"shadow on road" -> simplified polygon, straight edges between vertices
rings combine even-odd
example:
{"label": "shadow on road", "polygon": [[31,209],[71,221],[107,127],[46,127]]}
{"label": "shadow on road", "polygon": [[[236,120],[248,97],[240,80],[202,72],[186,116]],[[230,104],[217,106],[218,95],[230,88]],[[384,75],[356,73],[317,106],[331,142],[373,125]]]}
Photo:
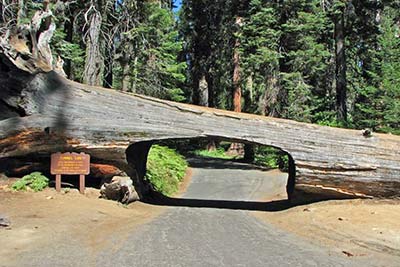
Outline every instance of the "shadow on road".
{"label": "shadow on road", "polygon": [[294,206],[289,200],[281,200],[265,202],[243,201],[216,200],[189,199],[181,198],[174,198],[168,197],[156,192],[153,192],[152,196],[142,201],[148,204],[156,205],[161,206],[182,207],[203,208],[209,208],[224,209],[237,210],[260,211],[267,211],[271,212],[284,210]]}
{"label": "shadow on road", "polygon": [[[285,199],[266,202],[258,201],[225,200],[178,198],[168,197],[154,190],[146,199],[142,200],[144,203],[161,206],[181,207],[202,208],[228,209],[233,210],[262,211],[271,212],[284,210],[294,206],[289,200]],[[222,159],[193,156],[187,159],[190,167],[200,169],[216,169],[239,170],[247,170],[268,171],[271,169],[242,162],[238,160]]]}

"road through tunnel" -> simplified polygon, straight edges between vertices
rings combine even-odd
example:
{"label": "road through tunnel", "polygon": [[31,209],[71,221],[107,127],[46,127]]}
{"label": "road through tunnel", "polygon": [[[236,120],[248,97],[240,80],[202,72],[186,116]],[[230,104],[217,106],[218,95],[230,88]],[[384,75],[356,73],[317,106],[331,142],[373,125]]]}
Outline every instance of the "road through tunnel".
{"label": "road through tunnel", "polygon": [[[208,138],[174,139],[145,141],[131,144],[126,151],[126,157],[129,164],[134,167],[140,182],[138,190],[143,196],[143,201],[159,205],[220,208],[251,210],[265,210],[277,208],[283,204],[287,205],[294,190],[296,179],[296,171],[295,162],[290,154],[278,148],[247,142],[243,144],[240,140],[223,139],[214,137]],[[191,182],[196,183],[196,193],[191,185],[187,189],[188,199],[185,193],[182,197],[163,193],[158,186],[153,183],[146,174],[148,165],[149,151],[156,149],[160,146],[167,147],[177,151],[184,156],[193,172],[191,176],[196,179]],[[232,143],[237,148],[232,152]],[[231,191],[238,190],[238,192]]]}

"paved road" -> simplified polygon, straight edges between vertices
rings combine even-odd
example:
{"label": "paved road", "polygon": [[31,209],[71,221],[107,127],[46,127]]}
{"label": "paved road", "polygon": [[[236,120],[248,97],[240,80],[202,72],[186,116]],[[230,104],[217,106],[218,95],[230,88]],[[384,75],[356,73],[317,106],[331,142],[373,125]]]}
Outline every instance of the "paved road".
{"label": "paved road", "polygon": [[248,213],[247,209],[257,209],[263,206],[253,202],[266,192],[277,193],[276,189],[285,185],[286,181],[286,175],[277,177],[277,172],[272,172],[273,177],[267,172],[251,169],[246,165],[229,163],[225,164],[215,160],[192,160],[192,165],[195,166],[191,183],[186,193],[181,201],[170,201],[175,206],[158,218],[132,234],[118,252],[105,252],[97,261],[97,266],[252,266],[355,266],[353,262],[349,261],[341,255],[313,246],[294,236],[283,232],[270,225],[262,223]]}
{"label": "paved road", "polygon": [[167,199],[165,203],[171,206],[168,210],[152,221],[124,235],[124,239],[109,237],[115,246],[106,248],[93,255],[88,247],[65,234],[65,242],[56,242],[52,247],[39,247],[35,250],[19,255],[19,262],[24,262],[23,266],[97,266],[102,267],[145,266],[183,266],[187,267],[204,266],[278,266],[367,266],[355,262],[339,253],[316,247],[297,237],[279,230],[273,226],[261,222],[249,214],[249,210],[273,210],[281,207],[280,202],[276,205],[267,205],[256,201],[266,196],[266,191],[273,195],[281,192],[286,182],[286,176],[275,171],[269,172],[258,170],[242,164],[213,160],[192,159],[193,172],[192,181],[186,193],[181,199]]}

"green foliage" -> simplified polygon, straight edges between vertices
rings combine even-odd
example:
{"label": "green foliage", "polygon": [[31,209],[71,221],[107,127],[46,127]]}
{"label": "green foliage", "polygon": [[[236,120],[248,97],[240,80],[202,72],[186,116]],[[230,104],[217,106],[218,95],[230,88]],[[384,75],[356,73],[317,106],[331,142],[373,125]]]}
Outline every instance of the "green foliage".
{"label": "green foliage", "polygon": [[211,158],[228,159],[233,159],[237,157],[231,155],[227,155],[225,149],[222,147],[220,147],[214,150],[206,150],[208,149],[202,150],[196,150],[195,149],[194,154],[198,156]]}
{"label": "green foliage", "polygon": [[167,147],[157,145],[153,145],[148,156],[146,179],[154,186],[157,191],[165,195],[170,196],[178,190],[179,182],[181,182],[185,174],[186,170],[188,166],[186,161],[183,156],[179,154],[174,150]]}
{"label": "green foliage", "polygon": [[255,159],[254,163],[258,165],[267,167],[268,168],[279,168],[284,171],[288,171],[288,156],[282,151],[273,147],[261,146],[257,146],[255,152]]}
{"label": "green foliage", "polygon": [[26,175],[12,185],[12,189],[18,191],[24,191],[28,189],[29,188],[36,192],[41,191],[48,186],[49,180],[46,176],[42,175],[42,173],[38,172],[33,172],[32,174]]}
{"label": "green foliage", "polygon": [[55,60],[59,55],[64,61],[67,60],[71,61],[71,64],[76,67],[72,70],[75,80],[81,81],[82,79],[83,67],[85,63],[85,51],[81,48],[79,44],[73,43],[66,41],[66,33],[62,31],[57,27],[56,30],[51,41],[51,45]]}
{"label": "green foliage", "polygon": [[[55,61],[59,55],[65,62],[65,69],[70,79],[81,81],[87,54],[86,39],[88,24],[87,15],[95,9],[101,12],[102,19],[100,43],[104,69],[113,75],[113,87],[175,101],[199,103],[199,80],[206,78],[208,89],[208,106],[232,110],[233,68],[233,54],[239,50],[240,83],[242,91],[242,111],[338,127],[371,128],[375,131],[400,134],[400,50],[399,27],[400,8],[398,1],[332,0],[263,1],[259,0],[237,1],[185,0],[178,18],[172,13],[170,1],[108,1],[55,1],[50,4],[56,28],[51,44]],[[336,119],[335,24],[343,15],[344,21],[344,45],[346,72],[348,121],[343,123]],[[36,11],[42,8],[42,1],[27,0],[25,16],[20,18],[19,23],[27,23]],[[8,7],[6,17],[16,18],[18,1]],[[238,17],[243,18],[243,25],[235,24]]]}
{"label": "green foliage", "polygon": [[[263,166],[269,168],[279,168],[283,170],[287,171],[288,167],[288,155],[279,149],[273,147],[265,146],[255,146],[255,156],[253,164]],[[233,156],[226,154],[226,150],[230,147],[230,143],[221,143],[219,147],[215,150],[195,150],[194,154],[198,156],[210,158],[227,159],[237,159],[237,156]]]}
{"label": "green foliage", "polygon": [[186,79],[185,73],[186,67],[186,62],[178,62],[178,56],[182,49],[182,43],[179,39],[179,37],[174,16],[171,10],[161,7],[156,3],[143,3],[141,9],[137,10],[138,22],[122,36],[127,43],[125,46],[133,47],[132,55],[129,55],[133,60],[129,63],[131,68],[130,79],[133,87],[132,90],[136,92],[157,97],[181,102],[185,100],[184,92],[182,88]]}
{"label": "green foliage", "polygon": [[377,38],[379,50],[373,52],[373,56],[370,63],[371,67],[368,73],[369,80],[364,81],[364,86],[358,89],[357,101],[355,105],[355,123],[358,128],[373,128],[375,131],[388,132],[395,134],[400,134],[400,41],[399,37],[400,30],[398,24],[398,10],[388,7],[383,10],[382,19],[380,26],[380,33]]}

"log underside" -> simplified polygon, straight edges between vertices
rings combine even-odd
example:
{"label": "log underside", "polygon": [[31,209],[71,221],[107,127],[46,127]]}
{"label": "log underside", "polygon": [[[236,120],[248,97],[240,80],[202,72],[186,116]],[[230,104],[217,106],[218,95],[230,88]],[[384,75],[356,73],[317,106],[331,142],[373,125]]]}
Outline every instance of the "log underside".
{"label": "log underside", "polygon": [[[229,140],[277,147],[289,153],[294,160],[295,168],[295,189],[316,192],[331,192],[360,197],[400,197],[400,136],[376,134],[366,138],[360,131],[320,126],[287,120],[219,110],[172,102],[96,87],[87,86],[67,80],[54,72],[33,74],[21,71],[3,56],[0,63],[0,158],[25,157],[31,155],[48,155],[53,152],[64,151],[79,151],[90,153],[93,159],[108,163],[113,162],[122,165],[134,165],[139,176],[143,177],[147,154],[152,141],[170,139],[203,138],[212,137]],[[127,148],[134,143],[139,149]]]}

